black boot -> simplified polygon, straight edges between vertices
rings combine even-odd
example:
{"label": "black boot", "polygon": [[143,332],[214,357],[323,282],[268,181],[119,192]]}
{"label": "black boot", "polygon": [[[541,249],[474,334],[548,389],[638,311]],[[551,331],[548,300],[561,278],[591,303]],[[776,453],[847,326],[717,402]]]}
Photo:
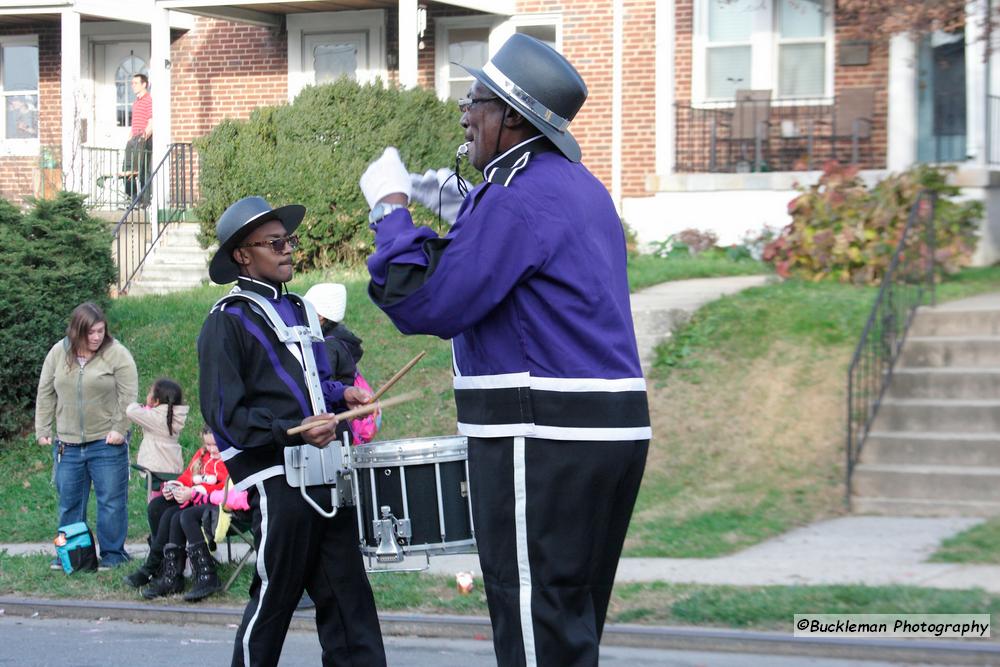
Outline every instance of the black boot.
{"label": "black boot", "polygon": [[144,598],[149,599],[181,593],[184,585],[183,576],[183,571],[186,559],[184,549],[175,544],[170,543],[165,546],[163,552],[163,560],[159,575],[153,579],[147,587],[143,589],[141,593]]}
{"label": "black boot", "polygon": [[140,588],[150,582],[153,577],[157,575],[163,560],[163,555],[161,551],[155,551],[151,549],[144,563],[134,572],[124,578],[124,582],[128,585],[134,588]]}
{"label": "black boot", "polygon": [[185,601],[195,602],[205,598],[219,591],[222,587],[217,573],[216,564],[208,549],[208,545],[204,541],[189,546],[188,552],[192,565],[194,586],[184,597]]}

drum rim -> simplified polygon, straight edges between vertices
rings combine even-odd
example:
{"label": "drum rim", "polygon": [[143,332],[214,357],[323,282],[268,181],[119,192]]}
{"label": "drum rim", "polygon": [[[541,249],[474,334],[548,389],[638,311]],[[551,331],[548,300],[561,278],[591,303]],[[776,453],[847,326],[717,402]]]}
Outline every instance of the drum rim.
{"label": "drum rim", "polygon": [[467,459],[467,437],[460,435],[434,436],[366,443],[351,448],[351,465],[356,468],[368,468],[387,467],[386,464],[401,465],[412,465],[453,462]]}
{"label": "drum rim", "polygon": [[[424,552],[439,551],[443,554],[454,553],[477,553],[476,551],[468,552],[462,552],[450,551],[453,549],[467,547],[476,547],[476,540],[474,536],[473,537],[443,542],[401,545],[401,549],[405,555]],[[361,548],[363,555],[375,557],[378,546],[368,546],[364,541],[362,541]]]}

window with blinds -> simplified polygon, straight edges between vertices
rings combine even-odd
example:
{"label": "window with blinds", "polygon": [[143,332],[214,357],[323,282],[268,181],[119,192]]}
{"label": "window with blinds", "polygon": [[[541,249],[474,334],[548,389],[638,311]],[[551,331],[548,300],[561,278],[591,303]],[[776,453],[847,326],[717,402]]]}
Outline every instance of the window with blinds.
{"label": "window with blinds", "polygon": [[777,0],[778,97],[820,97],[826,94],[827,19],[822,3],[811,0]]}

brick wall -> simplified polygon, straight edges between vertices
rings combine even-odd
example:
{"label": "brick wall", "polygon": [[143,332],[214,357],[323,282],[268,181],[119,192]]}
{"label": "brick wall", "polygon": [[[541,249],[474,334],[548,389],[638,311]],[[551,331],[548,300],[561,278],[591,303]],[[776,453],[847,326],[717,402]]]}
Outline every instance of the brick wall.
{"label": "brick wall", "polygon": [[246,119],[255,107],[285,103],[287,99],[287,32],[243,25],[199,17],[193,29],[174,40],[171,47],[172,111],[172,130],[174,142],[186,142],[203,135],[225,118]]}
{"label": "brick wall", "polygon": [[[41,146],[50,148],[56,157],[60,156],[61,132],[60,60],[60,30],[58,24],[47,23],[0,29],[0,36],[31,34],[38,36],[39,48],[39,137]],[[40,156],[25,157],[0,157],[0,196],[20,205],[26,197],[39,194],[41,182]]]}

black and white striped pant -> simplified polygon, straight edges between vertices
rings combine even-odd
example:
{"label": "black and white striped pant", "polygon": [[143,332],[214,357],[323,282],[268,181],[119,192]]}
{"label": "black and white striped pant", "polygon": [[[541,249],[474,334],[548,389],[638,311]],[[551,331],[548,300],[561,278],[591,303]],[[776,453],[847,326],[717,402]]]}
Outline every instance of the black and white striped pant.
{"label": "black and white striped pant", "polygon": [[[253,532],[257,555],[255,575],[250,588],[250,599],[237,634],[232,663],[234,667],[260,667],[277,665],[290,621],[304,589],[316,604],[316,618],[324,666],[351,667],[385,666],[386,661],[377,613],[360,552],[356,515],[353,507],[341,508],[333,519],[322,518],[301,496],[299,489],[288,485],[283,475],[260,481],[248,491],[248,499],[253,515]],[[314,487],[308,490],[312,498],[326,510],[331,508],[330,490],[326,487]]]}
{"label": "black and white striped pant", "polygon": [[619,558],[645,465],[649,440],[608,442],[562,441],[528,438],[469,438],[470,481],[477,543],[493,629],[495,650],[500,667],[597,666],[600,640]]}

